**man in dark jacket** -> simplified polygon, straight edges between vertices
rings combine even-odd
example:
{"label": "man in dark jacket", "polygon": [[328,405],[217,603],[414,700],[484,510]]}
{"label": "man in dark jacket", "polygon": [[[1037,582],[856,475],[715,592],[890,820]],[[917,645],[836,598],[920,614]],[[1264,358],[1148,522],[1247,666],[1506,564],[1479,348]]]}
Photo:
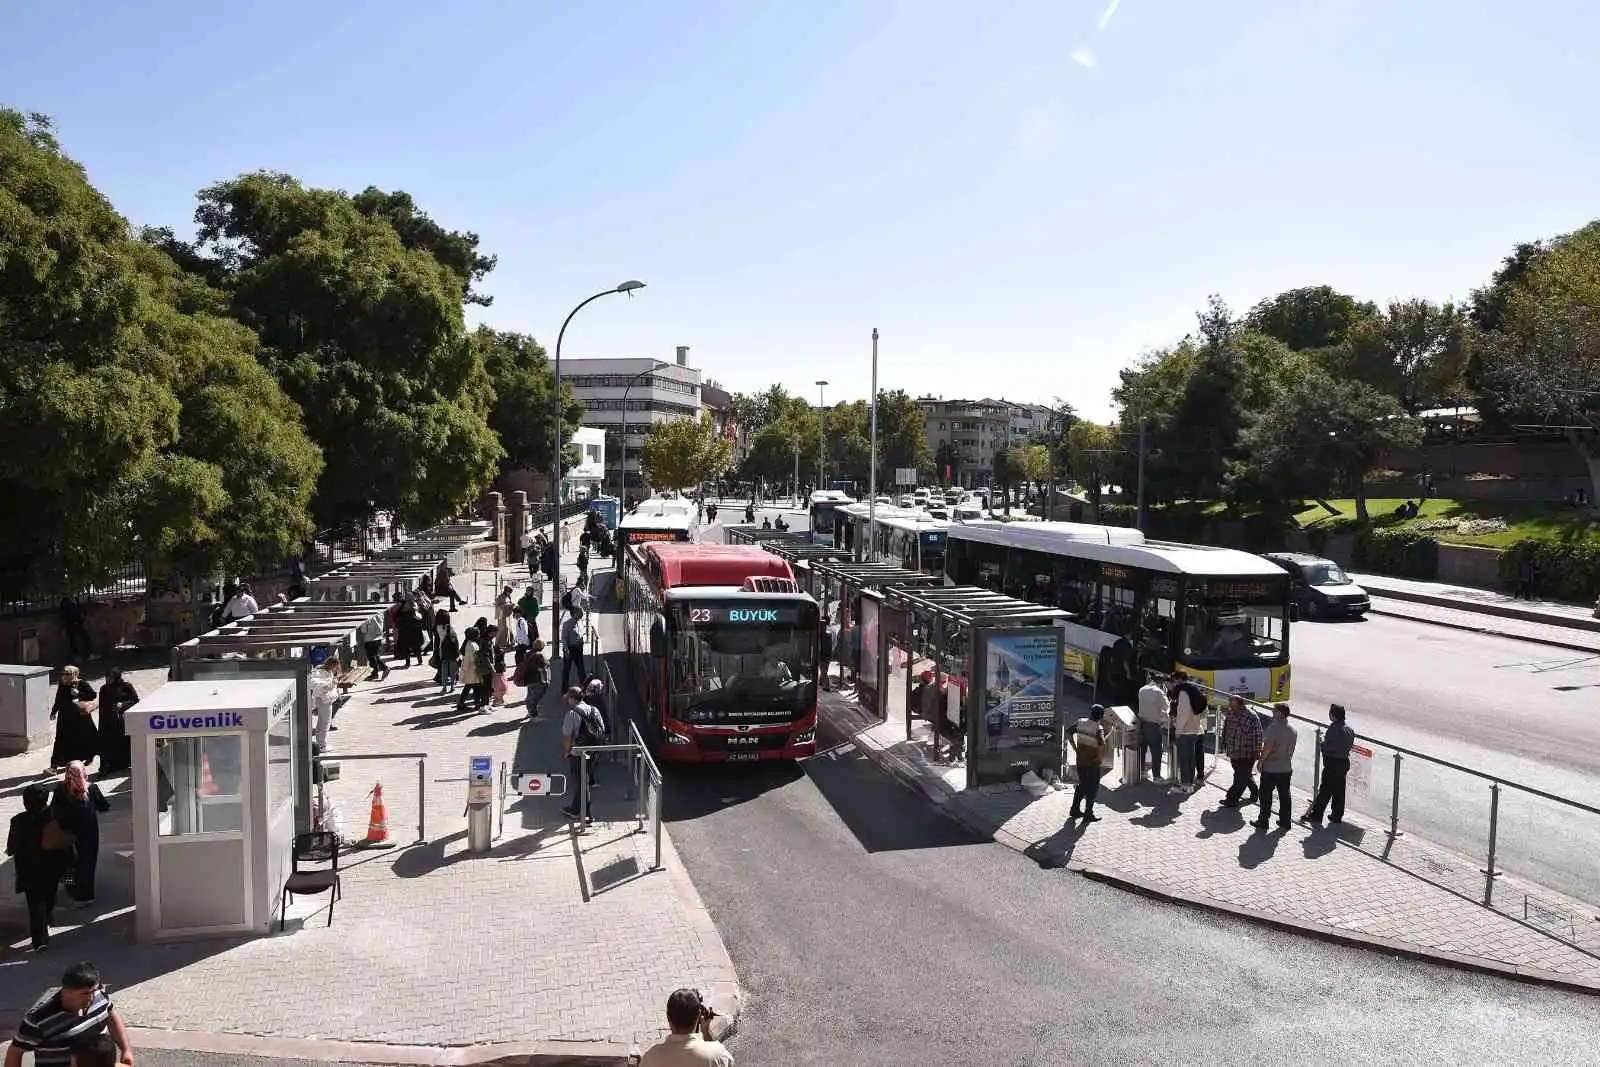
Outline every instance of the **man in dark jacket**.
{"label": "man in dark jacket", "polygon": [[1351,753],[1355,740],[1354,732],[1346,723],[1346,710],[1341,704],[1331,704],[1329,710],[1329,725],[1323,737],[1321,746],[1322,768],[1319,786],[1313,805],[1299,818],[1301,822],[1320,823],[1331,802],[1330,823],[1339,824],[1343,818],[1347,779],[1350,768]]}

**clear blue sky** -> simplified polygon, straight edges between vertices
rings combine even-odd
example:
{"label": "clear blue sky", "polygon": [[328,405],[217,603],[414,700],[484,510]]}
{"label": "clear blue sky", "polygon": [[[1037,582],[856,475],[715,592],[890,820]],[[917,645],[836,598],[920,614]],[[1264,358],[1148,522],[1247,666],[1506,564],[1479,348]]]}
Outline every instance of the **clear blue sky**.
{"label": "clear blue sky", "polygon": [[1036,2],[679,0],[436,4],[405,0],[124,3],[13,0],[0,11],[0,104],[54,115],[66,148],[133,221],[189,229],[196,189],[257,167],[285,170],[316,186],[404,188],[446,226],[477,231],[499,260],[484,321],[552,341],[566,310],[584,295],[631,277],[650,283],[641,296],[592,304],[568,331],[568,355],[661,354],[687,343],[705,373],[738,390],[830,379],[829,399],[867,395],[871,327],[883,331],[880,384],[920,392],[1064,400],[1104,417],[1119,367],[1188,331],[1208,292],[1241,309],[1285,287],[1326,282],[1364,297],[1466,297],[1516,241],[1573,229],[1600,214],[1599,5],[1587,0],[1124,0]]}

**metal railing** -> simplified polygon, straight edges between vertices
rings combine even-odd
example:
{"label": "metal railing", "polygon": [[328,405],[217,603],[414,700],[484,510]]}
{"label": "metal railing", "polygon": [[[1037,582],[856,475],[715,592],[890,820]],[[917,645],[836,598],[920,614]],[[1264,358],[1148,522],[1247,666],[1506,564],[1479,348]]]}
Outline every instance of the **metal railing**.
{"label": "metal railing", "polygon": [[[1465,896],[1525,921],[1561,939],[1592,950],[1600,947],[1600,915],[1595,909],[1600,891],[1600,808],[1542,788],[1436,756],[1357,731],[1347,784],[1346,807],[1387,823],[1381,846],[1361,846]],[[1323,741],[1327,724],[1290,711],[1289,719],[1302,736],[1294,755],[1294,778],[1310,782],[1313,795],[1321,785]],[[1505,874],[1517,875],[1572,899],[1566,902],[1527,887],[1496,889]],[[1222,763],[1222,714],[1214,711],[1207,724],[1214,728],[1218,768]],[[1241,697],[1247,707],[1270,716],[1273,705]],[[1511,747],[1518,736],[1508,725],[1494,736]],[[1192,681],[1199,689],[1224,700],[1235,695]],[[1475,783],[1482,808],[1471,804]],[[1412,830],[1423,840],[1406,840],[1406,830]],[[1573,903],[1580,901],[1587,915],[1576,913]]]}
{"label": "metal railing", "polygon": [[662,867],[662,825],[661,820],[663,777],[636,725],[629,722],[630,741],[617,744],[574,746],[573,754],[579,756],[579,814],[584,823],[589,820],[589,760],[608,753],[628,754],[633,764],[632,775],[624,799],[633,801],[632,817],[636,822],[636,833],[650,832],[652,839],[654,857],[651,871]]}
{"label": "metal railing", "polygon": [[[313,757],[313,762],[317,764],[333,763],[338,764],[348,761],[415,760],[417,764],[417,844],[425,843],[425,821],[427,788],[426,767],[427,753],[414,752],[398,753],[334,753],[320,754]],[[319,801],[326,811],[323,781],[319,781],[316,787]]]}

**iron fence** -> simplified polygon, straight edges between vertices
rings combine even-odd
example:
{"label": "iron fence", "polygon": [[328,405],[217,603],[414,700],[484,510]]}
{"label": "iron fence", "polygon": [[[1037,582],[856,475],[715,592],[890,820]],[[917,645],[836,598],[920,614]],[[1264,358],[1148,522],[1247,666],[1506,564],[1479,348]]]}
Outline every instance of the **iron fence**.
{"label": "iron fence", "polygon": [[[83,604],[106,604],[143,598],[147,592],[147,571],[142,561],[135,560],[125,564],[110,575],[107,582],[72,591],[70,595]],[[0,617],[43,613],[57,610],[65,594],[34,589],[22,573],[0,573]]]}

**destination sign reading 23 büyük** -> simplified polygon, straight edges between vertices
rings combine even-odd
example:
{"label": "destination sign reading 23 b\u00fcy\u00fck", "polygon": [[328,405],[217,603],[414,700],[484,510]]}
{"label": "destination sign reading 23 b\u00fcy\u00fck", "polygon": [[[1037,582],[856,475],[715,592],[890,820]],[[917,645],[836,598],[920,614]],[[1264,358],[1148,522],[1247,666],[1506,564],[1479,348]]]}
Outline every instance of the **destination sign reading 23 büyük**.
{"label": "destination sign reading 23 b\u00fcy\u00fck", "polygon": [[802,621],[801,607],[797,605],[767,606],[753,605],[749,606],[718,604],[701,606],[686,606],[682,608],[682,621],[692,626],[713,625],[748,626],[794,626]]}

